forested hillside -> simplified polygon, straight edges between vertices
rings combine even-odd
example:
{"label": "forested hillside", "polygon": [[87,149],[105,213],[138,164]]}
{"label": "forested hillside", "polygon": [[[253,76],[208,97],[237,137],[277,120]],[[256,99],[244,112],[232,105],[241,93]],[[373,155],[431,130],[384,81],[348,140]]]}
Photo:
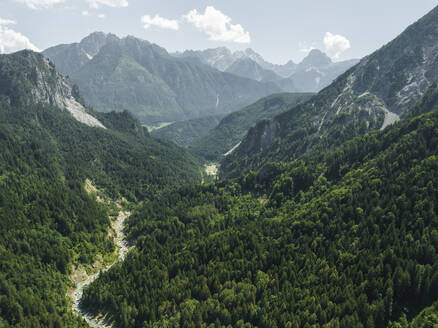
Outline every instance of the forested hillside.
{"label": "forested hillside", "polygon": [[333,150],[302,161],[272,164],[233,181],[225,181],[205,186],[185,187],[150,200],[129,222],[129,235],[137,240],[137,248],[126,261],[105,274],[86,291],[83,304],[94,312],[108,311],[120,327],[195,327],[222,326],[249,327],[407,327],[410,320],[420,313],[416,320],[434,320],[435,316],[420,312],[438,299],[438,218],[436,205],[438,198],[438,111],[409,120],[402,121],[387,129],[354,139]]}
{"label": "forested hillside", "polygon": [[172,141],[178,145],[186,148],[193,144],[197,140],[205,135],[219,124],[223,116],[224,115],[214,116],[201,117],[201,118],[183,121],[173,123],[167,126],[151,131],[151,135],[162,138]]}
{"label": "forested hillside", "polygon": [[262,98],[253,104],[227,115],[224,117],[206,117],[187,121],[177,122],[151,132],[152,135],[164,138],[172,141],[181,146],[188,148],[190,152],[200,157],[210,161],[218,160],[226,153],[235,146],[243,139],[249,128],[253,126],[260,120],[271,118],[310,98],[314,94],[308,93],[282,93],[280,94],[275,94]]}
{"label": "forested hillside", "polygon": [[69,84],[55,72],[42,55],[26,51],[0,57],[0,177],[0,327],[79,327],[81,321],[69,312],[66,295],[72,263],[93,263],[97,254],[104,255],[114,251],[113,243],[107,236],[109,205],[96,202],[96,197],[87,193],[83,186],[88,178],[110,199],[120,199],[124,197],[131,201],[140,201],[168,187],[200,181],[198,162],[186,152],[167,142],[150,137],[145,129],[128,112],[97,115],[91,111],[86,112],[76,100],[75,104],[77,111],[94,119],[99,125],[89,126],[79,121],[71,111],[54,104],[72,104]]}
{"label": "forested hillside", "polygon": [[[45,51],[79,86],[58,71],[54,63],[39,53],[27,50],[0,56],[0,328],[85,328],[91,317],[90,326],[128,328],[296,328],[438,328],[438,6],[390,42],[355,65],[316,95],[306,93],[278,94],[279,87],[262,81],[295,72],[301,83],[289,78],[289,83],[305,88],[322,86],[353,62],[335,62],[315,49],[299,64],[273,65],[250,49],[233,53],[225,48],[170,54],[163,48],[131,36],[119,38],[112,34],[94,33],[78,43],[56,46]],[[178,29],[183,20],[218,43],[218,29],[229,29],[227,39],[241,29],[249,42],[249,33],[239,24],[210,5],[203,14],[194,9],[179,20],[143,16],[144,28]],[[33,45],[26,37],[8,27],[17,23],[0,17],[0,31]],[[325,46],[350,47],[348,38],[327,33],[331,40],[323,40]],[[82,14],[84,19],[101,6],[114,6],[107,1],[95,1]],[[184,119],[150,134],[145,126],[161,126]],[[223,72],[229,68],[260,82]],[[162,136],[184,145],[186,149],[153,135]]]}
{"label": "forested hillside", "polygon": [[240,110],[230,114],[223,118],[216,127],[197,139],[189,146],[189,150],[193,153],[208,160],[219,160],[236,145],[241,142],[250,128],[255,125],[258,121],[271,118],[291,108],[298,104],[306,101],[312,97],[313,93],[283,93],[281,94],[275,94],[265,97],[250,105]]}
{"label": "forested hillside", "polygon": [[438,77],[438,63],[436,56],[438,49],[438,7],[407,28],[395,39],[372,54],[362,59],[360,63],[350,69],[309,101],[294,108],[270,120],[261,122],[251,130],[238,148],[222,162],[221,171],[222,176],[237,176],[242,168],[256,169],[268,161],[286,161],[293,160],[310,151],[326,151],[354,137],[378,129],[382,129],[400,119],[421,97]]}

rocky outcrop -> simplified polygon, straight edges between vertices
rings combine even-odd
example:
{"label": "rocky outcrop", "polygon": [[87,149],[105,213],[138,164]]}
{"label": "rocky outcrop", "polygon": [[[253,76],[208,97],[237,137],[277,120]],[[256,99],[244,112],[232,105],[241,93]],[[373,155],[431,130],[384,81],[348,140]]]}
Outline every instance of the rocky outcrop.
{"label": "rocky outcrop", "polygon": [[48,60],[50,59],[43,57],[45,58],[41,58],[42,64],[36,67],[34,76],[33,85],[30,92],[32,96],[30,101],[47,103],[67,110],[75,119],[84,124],[94,127],[105,128],[101,122],[87,112],[86,108],[78,101],[80,100],[77,91],[73,85],[68,79],[57,72],[53,64]]}
{"label": "rocky outcrop", "polygon": [[101,122],[89,113],[87,109],[82,105],[78,90],[68,78],[60,74],[56,69],[53,63],[47,58],[38,53],[27,50],[12,54],[0,56],[0,79],[2,83],[0,86],[0,95],[6,96],[10,103],[21,106],[27,106],[38,103],[46,103],[67,111],[78,121],[89,126],[94,127],[105,128]]}

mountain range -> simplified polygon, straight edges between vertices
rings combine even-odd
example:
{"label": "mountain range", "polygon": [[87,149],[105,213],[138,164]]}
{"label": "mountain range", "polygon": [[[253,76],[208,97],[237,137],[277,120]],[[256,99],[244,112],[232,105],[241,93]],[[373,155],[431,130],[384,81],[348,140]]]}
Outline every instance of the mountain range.
{"label": "mountain range", "polygon": [[86,103],[99,112],[130,110],[142,123],[151,125],[162,122],[183,121],[201,117],[226,114],[242,108],[265,96],[282,91],[289,92],[317,92],[358,61],[332,62],[330,58],[319,50],[312,50],[298,65],[290,61],[284,65],[271,64],[251,49],[232,53],[228,48],[221,48],[170,54],[163,48],[132,36],[119,39],[116,35],[94,32],[78,43],[58,45],[44,50],[43,54],[51,59],[62,73],[69,76],[73,82],[77,84]]}
{"label": "mountain range", "polygon": [[180,58],[196,58],[202,62],[219,70],[258,81],[265,82],[274,82],[282,91],[289,92],[317,92],[327,86],[338,76],[357,63],[359,61],[354,59],[338,62],[334,62],[325,54],[321,51],[316,49],[311,50],[305,58],[298,64],[290,61],[283,65],[273,64],[268,62],[259,54],[249,48],[243,51],[239,51],[231,52],[228,48],[221,47],[199,51],[189,50],[179,53],[173,55]]}
{"label": "mountain range", "polygon": [[[96,32],[78,44],[58,46],[47,51],[58,60],[57,67],[47,56],[27,50],[0,57],[0,327],[87,327],[84,316],[100,319],[98,326],[137,327],[223,327],[424,328],[438,325],[438,6],[394,39],[343,73],[319,93],[275,93],[262,98],[237,111],[220,110],[191,112],[194,118],[152,132],[184,141],[188,150],[153,135],[128,111],[97,112],[86,103],[108,83],[118,84],[124,102],[135,98],[130,91],[144,92],[145,85],[161,85],[152,92],[164,97],[165,86],[182,90],[175,99],[194,96],[184,86],[193,87],[210,79],[213,91],[222,78],[222,90],[232,90],[236,83],[251,83],[236,91],[270,85],[220,71],[195,56],[177,58],[159,47],[131,37],[121,38]],[[278,72],[255,53],[247,50],[248,56],[231,62],[221,58],[221,70],[241,65],[251,70],[256,62],[259,77]],[[221,158],[218,181],[207,178],[201,167],[205,162],[187,150],[210,160]],[[301,63],[303,71],[315,65],[326,65],[330,62],[316,51]],[[120,213],[131,212],[122,237],[111,227]],[[68,295],[86,281],[92,281],[80,294],[77,316]],[[58,71],[58,67],[84,79],[82,88]],[[130,249],[126,257],[118,255],[118,242]],[[81,95],[84,85],[89,87],[88,96]],[[298,68],[290,62],[284,71]]]}
{"label": "mountain range", "polygon": [[432,327],[438,323],[438,214],[438,89],[437,84],[438,6],[388,44],[365,58],[318,94],[271,119],[263,120],[251,129],[240,145],[222,161],[221,177],[234,177],[206,185],[186,186],[166,191],[144,203],[130,220],[128,232],[137,245],[125,262],[104,274],[85,291],[83,304],[93,314],[102,315],[122,328],[133,326],[254,327],[336,327],[417,328]]}
{"label": "mountain range", "polygon": [[121,39],[114,35],[95,32],[80,42],[66,45],[59,45],[46,50],[42,53],[51,59],[63,74],[68,75],[77,85],[87,104],[102,112],[129,110],[143,123],[152,124],[159,122],[173,122],[205,116],[225,114],[241,108],[264,96],[281,91],[274,83],[264,83],[222,72],[196,61],[170,56],[165,49],[140,39],[129,36]]}
{"label": "mountain range", "polygon": [[229,156],[225,158],[222,164],[223,175],[239,174],[242,167],[249,169],[259,167],[265,162],[272,160],[288,161],[296,159],[310,150],[323,151],[361,134],[378,129],[382,129],[400,119],[421,97],[437,78],[438,68],[437,54],[438,50],[438,31],[435,24],[438,19],[438,10],[435,9],[407,29],[395,39],[372,54],[363,58],[360,62],[338,78],[330,85],[306,103],[299,105],[272,119],[260,122],[251,130],[237,149]]}

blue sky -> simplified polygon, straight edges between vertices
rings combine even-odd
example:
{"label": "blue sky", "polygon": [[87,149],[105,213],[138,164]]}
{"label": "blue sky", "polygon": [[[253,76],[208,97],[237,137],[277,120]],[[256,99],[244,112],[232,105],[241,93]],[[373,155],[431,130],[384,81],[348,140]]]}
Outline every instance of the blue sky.
{"label": "blue sky", "polygon": [[269,61],[276,63],[283,63],[291,59],[296,62],[303,58],[310,49],[317,48],[327,52],[336,60],[362,57],[372,52],[394,38],[408,26],[424,15],[438,4],[438,0],[371,0],[363,1],[341,0],[272,0],[268,1],[248,0],[183,0],[0,0],[0,52],[7,53],[24,47],[38,49],[43,49],[61,43],[77,42],[90,33],[96,31],[111,32],[120,36],[132,35],[158,44],[171,51],[190,49],[201,49],[225,46],[233,50],[251,48],[258,52]]}

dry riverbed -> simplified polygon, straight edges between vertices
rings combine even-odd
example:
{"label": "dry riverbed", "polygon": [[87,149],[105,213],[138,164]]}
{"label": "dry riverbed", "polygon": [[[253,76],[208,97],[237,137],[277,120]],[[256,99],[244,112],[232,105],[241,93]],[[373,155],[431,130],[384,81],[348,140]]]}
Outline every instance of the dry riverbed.
{"label": "dry riverbed", "polygon": [[106,321],[104,316],[94,316],[86,312],[80,308],[80,302],[83,294],[83,290],[99,277],[99,274],[108,270],[116,263],[124,260],[130,248],[123,230],[125,221],[129,216],[131,212],[124,211],[120,211],[116,220],[112,222],[111,227],[114,232],[112,237],[117,248],[117,257],[115,261],[101,269],[92,275],[88,275],[84,269],[85,268],[76,268],[72,274],[71,278],[75,286],[68,294],[72,301],[72,308],[75,313],[85,319],[89,326],[95,328],[113,328],[112,324]]}

